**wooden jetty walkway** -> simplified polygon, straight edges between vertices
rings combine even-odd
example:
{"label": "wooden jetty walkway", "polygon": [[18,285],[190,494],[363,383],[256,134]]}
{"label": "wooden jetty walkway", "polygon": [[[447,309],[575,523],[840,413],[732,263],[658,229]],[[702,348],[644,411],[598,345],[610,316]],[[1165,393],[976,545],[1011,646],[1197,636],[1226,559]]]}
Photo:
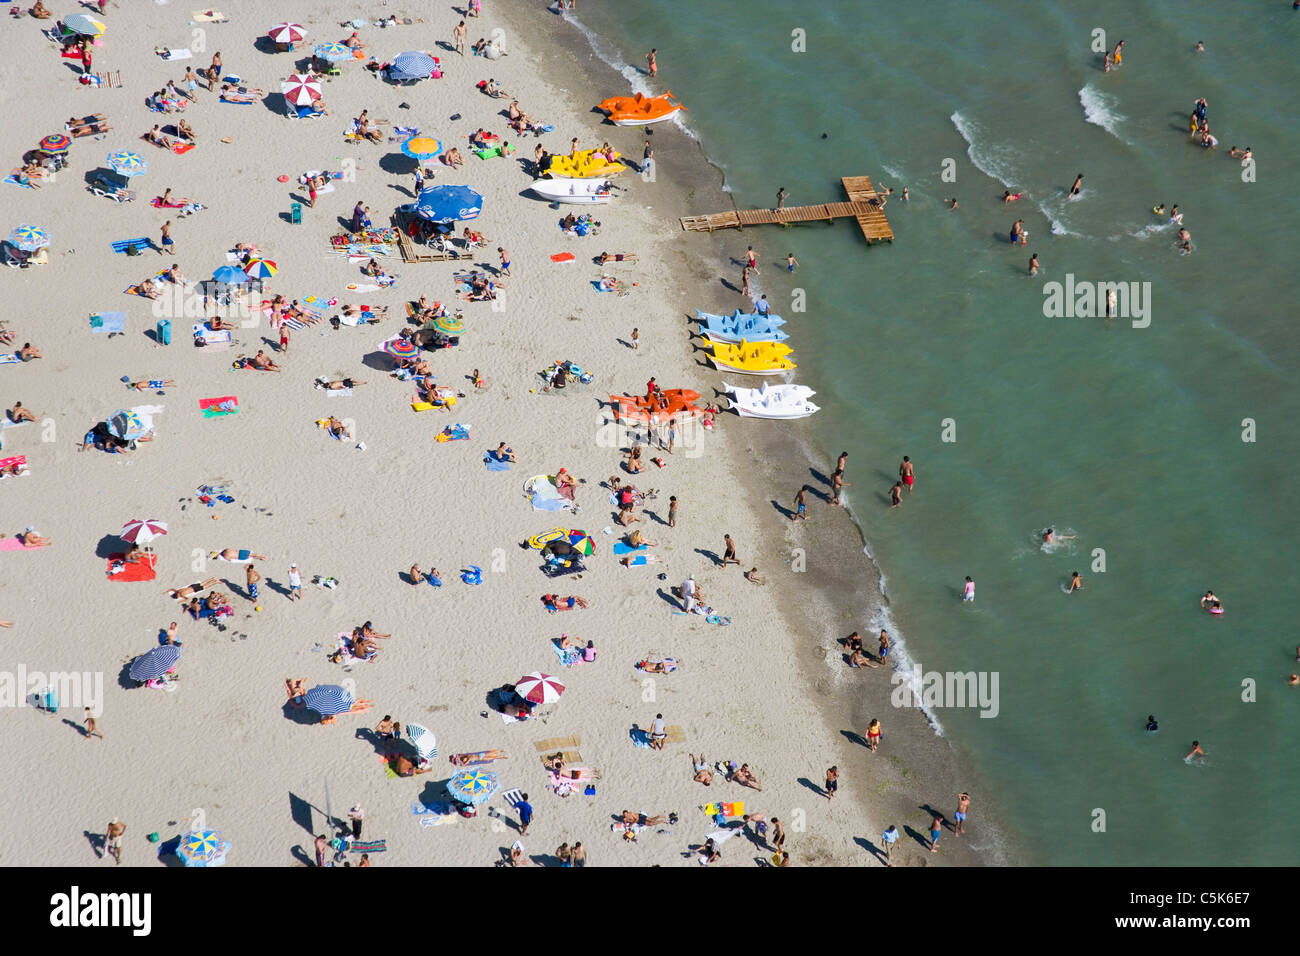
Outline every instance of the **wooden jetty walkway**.
{"label": "wooden jetty walkway", "polygon": [[733,210],[729,212],[682,217],[680,221],[684,230],[711,232],[715,230],[769,224],[791,225],[796,223],[825,221],[830,222],[838,218],[856,218],[869,246],[873,241],[888,240],[892,243],[894,235],[882,208],[873,202],[878,196],[868,176],[857,176],[840,179],[849,201],[772,209]]}

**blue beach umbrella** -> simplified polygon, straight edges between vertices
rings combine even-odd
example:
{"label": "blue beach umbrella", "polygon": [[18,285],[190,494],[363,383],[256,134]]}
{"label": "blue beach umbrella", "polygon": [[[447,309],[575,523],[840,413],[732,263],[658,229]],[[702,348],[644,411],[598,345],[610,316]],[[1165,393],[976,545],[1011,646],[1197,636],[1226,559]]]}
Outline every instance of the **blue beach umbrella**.
{"label": "blue beach umbrella", "polygon": [[205,829],[192,832],[183,836],[176,852],[186,867],[202,867],[217,866],[224,863],[226,854],[230,847],[229,843],[221,839],[220,831]]}
{"label": "blue beach umbrella", "polygon": [[435,58],[428,54],[420,51],[409,51],[400,54],[390,63],[389,75],[396,80],[427,78],[438,64]]}
{"label": "blue beach umbrella", "polygon": [[492,797],[500,787],[499,778],[494,772],[482,769],[468,769],[460,772],[446,784],[446,788],[451,795],[459,801],[473,805],[483,803]]}
{"label": "blue beach umbrella", "polygon": [[325,716],[332,716],[347,712],[354,702],[352,695],[344,688],[338,685],[319,685],[307,691],[304,697],[304,703],[310,709]]}
{"label": "blue beach umbrella", "polygon": [[19,249],[30,252],[49,245],[52,237],[40,227],[28,224],[21,224],[10,233],[10,242]]}
{"label": "blue beach umbrella", "polygon": [[112,169],[120,175],[130,178],[148,172],[148,162],[138,153],[123,150],[110,153],[106,159]]}
{"label": "blue beach umbrella", "polygon": [[115,412],[107,421],[107,428],[110,434],[127,441],[138,439],[148,433],[151,423],[144,416],[132,409],[123,409]]}
{"label": "blue beach umbrella", "polygon": [[403,155],[422,161],[433,158],[442,152],[443,146],[439,140],[432,137],[414,136],[400,144]]}
{"label": "blue beach umbrella", "polygon": [[161,677],[175,666],[182,653],[181,645],[170,644],[157,647],[136,658],[130,666],[129,675],[132,679],[139,681],[145,681]]}
{"label": "blue beach umbrella", "polygon": [[420,217],[439,223],[477,219],[482,210],[482,196],[467,186],[453,185],[438,185],[423,190],[417,198],[415,211]]}
{"label": "blue beach umbrella", "polygon": [[353,57],[353,50],[342,43],[333,42],[315,45],[314,50],[315,55],[331,63],[344,61]]}
{"label": "blue beach umbrella", "polygon": [[213,277],[216,282],[227,285],[240,285],[248,283],[250,280],[248,275],[244,270],[232,265],[227,265],[219,268],[214,272]]}

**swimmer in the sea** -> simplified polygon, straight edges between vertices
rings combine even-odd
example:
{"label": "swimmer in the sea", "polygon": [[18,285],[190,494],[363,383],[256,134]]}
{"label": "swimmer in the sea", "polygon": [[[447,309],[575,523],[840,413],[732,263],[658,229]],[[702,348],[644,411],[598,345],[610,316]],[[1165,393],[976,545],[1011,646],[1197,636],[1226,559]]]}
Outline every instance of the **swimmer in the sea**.
{"label": "swimmer in the sea", "polygon": [[1039,268],[1038,255],[1035,253],[1032,255],[1028,265],[1028,271],[1030,276],[1037,275]]}
{"label": "swimmer in the sea", "polygon": [[1158,731],[1158,724],[1154,715],[1149,715],[1145,730],[1149,733],[1154,733]]}
{"label": "swimmer in the sea", "polygon": [[1004,204],[1014,201],[1019,200],[1023,195],[1020,191],[1013,194],[1009,189],[1004,192],[1003,200]]}
{"label": "swimmer in the sea", "polygon": [[1042,542],[1045,544],[1052,544],[1059,540],[1072,540],[1076,538],[1076,535],[1057,535],[1052,528],[1047,528],[1042,535]]}
{"label": "swimmer in the sea", "polygon": [[1080,573],[1076,571],[1072,573],[1072,579],[1067,593],[1071,593],[1083,589]]}
{"label": "swimmer in the sea", "polygon": [[1163,216],[1166,208],[1165,204],[1162,203],[1153,208],[1153,213],[1158,216]]}
{"label": "swimmer in the sea", "polygon": [[1212,590],[1207,590],[1206,594],[1200,599],[1200,603],[1203,609],[1212,614],[1220,614],[1224,612],[1221,603]]}
{"label": "swimmer in the sea", "polygon": [[1170,221],[1180,224],[1182,223],[1182,215],[1179,211],[1179,206],[1175,203],[1172,207],[1170,215]]}
{"label": "swimmer in the sea", "polygon": [[1194,740],[1192,744],[1192,751],[1183,759],[1190,760],[1194,757],[1204,758],[1205,754],[1199,744],[1199,741]]}
{"label": "swimmer in the sea", "polygon": [[958,207],[958,201],[956,197],[953,197],[946,201],[950,204],[950,211],[955,211]]}

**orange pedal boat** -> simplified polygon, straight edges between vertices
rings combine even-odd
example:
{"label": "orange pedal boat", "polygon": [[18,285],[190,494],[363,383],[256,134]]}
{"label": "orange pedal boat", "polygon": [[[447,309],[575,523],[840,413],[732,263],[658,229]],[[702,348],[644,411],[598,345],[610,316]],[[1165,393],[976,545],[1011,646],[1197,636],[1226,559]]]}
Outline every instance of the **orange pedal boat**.
{"label": "orange pedal boat", "polygon": [[662,401],[657,400],[653,402],[645,396],[609,395],[610,401],[619,420],[625,421],[669,423],[685,421],[702,414],[704,410],[693,403],[700,397],[698,392],[688,389],[670,389],[662,391]]}
{"label": "orange pedal boat", "polygon": [[648,97],[640,93],[635,95],[609,98],[598,105],[599,109],[607,113],[610,121],[619,126],[629,126],[644,125],[663,121],[671,117],[677,111],[687,109],[682,104],[670,102],[673,93],[669,92],[656,96]]}

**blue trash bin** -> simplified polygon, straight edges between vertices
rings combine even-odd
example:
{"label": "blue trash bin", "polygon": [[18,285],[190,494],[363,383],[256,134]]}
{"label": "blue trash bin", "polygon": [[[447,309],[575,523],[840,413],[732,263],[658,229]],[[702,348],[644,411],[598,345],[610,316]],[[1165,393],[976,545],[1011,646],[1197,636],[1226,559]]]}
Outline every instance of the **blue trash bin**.
{"label": "blue trash bin", "polygon": [[157,326],[157,337],[159,342],[164,345],[170,345],[171,341],[171,325],[170,320],[163,319],[158,321]]}

